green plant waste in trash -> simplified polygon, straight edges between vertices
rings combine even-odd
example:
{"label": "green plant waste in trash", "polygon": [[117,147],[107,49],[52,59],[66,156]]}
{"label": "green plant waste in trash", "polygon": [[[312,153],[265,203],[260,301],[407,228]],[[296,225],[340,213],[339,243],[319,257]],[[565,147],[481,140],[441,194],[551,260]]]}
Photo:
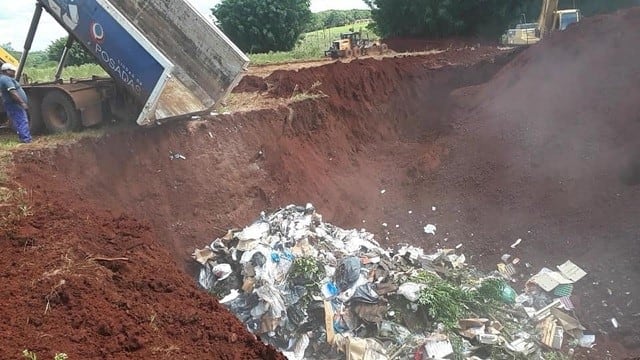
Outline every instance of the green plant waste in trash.
{"label": "green plant waste in trash", "polygon": [[431,320],[445,324],[449,328],[456,328],[459,319],[473,315],[488,315],[497,312],[500,301],[504,301],[503,293],[505,288],[510,288],[504,280],[491,278],[485,280],[476,288],[466,288],[455,284],[434,274],[421,271],[410,280],[426,286],[419,292],[418,303],[426,309]]}

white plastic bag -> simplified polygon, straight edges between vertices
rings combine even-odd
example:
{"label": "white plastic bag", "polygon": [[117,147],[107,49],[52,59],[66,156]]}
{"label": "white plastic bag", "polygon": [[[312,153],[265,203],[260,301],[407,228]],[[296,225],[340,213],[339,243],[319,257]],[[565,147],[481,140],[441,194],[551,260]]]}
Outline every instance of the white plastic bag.
{"label": "white plastic bag", "polygon": [[416,302],[418,300],[420,291],[424,289],[427,286],[423,284],[419,284],[411,282],[407,282],[399,286],[397,293],[402,295],[408,300],[412,302]]}

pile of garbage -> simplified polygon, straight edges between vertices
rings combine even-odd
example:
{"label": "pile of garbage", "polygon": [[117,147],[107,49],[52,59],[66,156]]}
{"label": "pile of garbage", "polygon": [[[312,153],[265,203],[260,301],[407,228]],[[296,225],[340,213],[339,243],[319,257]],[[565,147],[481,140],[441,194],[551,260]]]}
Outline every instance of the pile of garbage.
{"label": "pile of garbage", "polygon": [[591,347],[596,336],[587,334],[574,315],[571,294],[574,283],[587,274],[570,261],[557,267],[558,271],[543,269],[527,281],[523,292],[519,294],[509,285],[517,276],[521,262],[506,255],[493,273],[485,274],[466,264],[466,258],[455,249],[442,249],[430,254],[419,248],[405,245],[395,250],[383,249],[375,240],[373,235],[364,230],[345,230],[324,222],[311,204],[304,206],[291,205],[268,215],[263,212],[258,220],[244,229],[233,229],[206,248],[194,250],[193,258],[202,265],[198,280],[201,286],[213,294],[253,332],[282,351],[290,359],[464,359],[510,359],[515,358],[544,359],[547,353],[562,350],[569,353],[577,346]]}

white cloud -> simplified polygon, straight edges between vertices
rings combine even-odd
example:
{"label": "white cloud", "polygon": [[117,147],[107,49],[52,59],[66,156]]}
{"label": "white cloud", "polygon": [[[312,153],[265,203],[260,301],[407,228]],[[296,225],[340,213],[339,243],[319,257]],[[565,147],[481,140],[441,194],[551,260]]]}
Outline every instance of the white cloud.
{"label": "white cloud", "polygon": [[[0,18],[0,43],[11,43],[16,50],[23,49],[35,7],[35,2],[29,1],[13,1],[9,11]],[[43,50],[53,41],[61,37],[66,36],[66,33],[48,13],[43,12],[39,26],[32,47],[33,50]],[[6,8],[2,10],[4,12],[9,8]]]}
{"label": "white cloud", "polygon": [[[35,6],[34,1],[14,0],[8,12],[6,7],[0,17],[0,43],[11,43],[14,48],[18,50],[23,48]],[[67,36],[65,30],[55,22],[55,21],[48,13],[44,12],[31,50],[44,50],[53,41],[61,37]],[[315,12],[331,9],[351,9],[358,8],[363,9],[367,8],[362,0],[311,0],[311,10]],[[208,18],[212,7],[220,1],[218,0],[188,0],[201,12]]]}

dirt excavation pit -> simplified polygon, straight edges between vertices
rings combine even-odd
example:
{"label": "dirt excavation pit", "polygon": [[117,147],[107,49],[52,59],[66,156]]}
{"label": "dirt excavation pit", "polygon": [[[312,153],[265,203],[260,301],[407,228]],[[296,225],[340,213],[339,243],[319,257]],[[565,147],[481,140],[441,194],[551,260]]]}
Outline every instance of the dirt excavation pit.
{"label": "dirt excavation pit", "polygon": [[[470,264],[492,270],[506,252],[531,265],[531,271],[572,260],[590,274],[575,288],[574,299],[584,326],[598,333],[597,346],[577,352],[578,359],[621,359],[640,355],[640,280],[640,242],[638,157],[640,153],[640,68],[638,47],[640,10],[634,10],[593,18],[523,51],[468,46],[430,55],[339,62],[317,67],[275,71],[246,79],[235,92],[236,100],[261,96],[270,107],[148,129],[122,129],[54,148],[24,147],[13,152],[12,187],[27,189],[13,200],[29,207],[2,229],[3,306],[0,345],[14,359],[26,348],[46,359],[61,351],[73,358],[210,358],[267,359],[282,356],[262,344],[211,297],[197,288],[191,253],[232,228],[247,226],[262,210],[271,211],[285,205],[313,203],[325,220],[345,228],[367,228],[384,245],[408,243],[430,249],[461,244]],[[424,235],[425,224],[437,224],[436,236]],[[514,250],[509,246],[519,238],[522,242]]]}

